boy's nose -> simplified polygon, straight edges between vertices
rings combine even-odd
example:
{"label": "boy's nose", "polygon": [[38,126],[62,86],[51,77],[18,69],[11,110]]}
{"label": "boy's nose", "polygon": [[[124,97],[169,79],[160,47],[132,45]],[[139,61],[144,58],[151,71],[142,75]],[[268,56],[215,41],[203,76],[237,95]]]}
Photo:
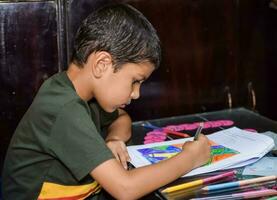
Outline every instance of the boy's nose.
{"label": "boy's nose", "polygon": [[131,98],[134,99],[138,99],[140,96],[140,86],[138,85],[134,87],[132,93],[131,94]]}

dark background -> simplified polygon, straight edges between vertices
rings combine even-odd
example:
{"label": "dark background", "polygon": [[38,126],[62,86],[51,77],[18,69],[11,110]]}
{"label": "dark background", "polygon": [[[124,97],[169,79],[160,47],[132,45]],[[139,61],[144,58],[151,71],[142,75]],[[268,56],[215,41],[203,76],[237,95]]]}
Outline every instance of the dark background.
{"label": "dark background", "polygon": [[219,110],[228,108],[243,107],[253,110],[273,120],[277,120],[277,97],[276,92],[277,80],[276,76],[277,42],[277,9],[274,9],[274,3],[269,0],[123,0],[119,1],[105,0],[58,0],[48,1],[0,1],[0,131],[1,135],[0,152],[0,170],[2,165],[7,146],[15,128],[20,119],[32,101],[33,97],[43,81],[54,73],[66,69],[71,51],[72,39],[81,20],[85,18],[90,12],[106,4],[117,2],[129,3],[141,11],[156,28],[162,42],[163,58],[161,66],[142,87],[140,99],[132,103],[127,109],[134,121]]}

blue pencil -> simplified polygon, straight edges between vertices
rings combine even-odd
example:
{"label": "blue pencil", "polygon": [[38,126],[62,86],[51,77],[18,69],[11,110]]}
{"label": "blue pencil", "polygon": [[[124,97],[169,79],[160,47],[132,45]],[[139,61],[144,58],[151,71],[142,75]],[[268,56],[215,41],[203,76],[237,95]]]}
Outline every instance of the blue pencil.
{"label": "blue pencil", "polygon": [[267,188],[269,189],[273,189],[277,186],[277,182],[275,181],[267,181],[269,182],[257,183],[253,184],[239,187],[231,188],[227,188],[220,190],[215,190],[211,191],[203,192],[203,194],[215,194],[227,192],[241,190],[243,191],[251,189],[257,189],[255,190]]}

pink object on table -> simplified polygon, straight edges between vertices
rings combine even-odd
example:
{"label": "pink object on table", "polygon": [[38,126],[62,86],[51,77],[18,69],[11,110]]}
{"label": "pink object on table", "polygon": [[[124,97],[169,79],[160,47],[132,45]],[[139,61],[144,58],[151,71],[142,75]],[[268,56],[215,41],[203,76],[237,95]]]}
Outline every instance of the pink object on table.
{"label": "pink object on table", "polygon": [[[184,131],[187,130],[196,130],[198,127],[200,122],[195,122],[191,123],[188,123],[176,125],[169,125],[165,127],[160,127],[163,128],[164,132],[155,130],[147,133],[144,139],[144,144],[149,143],[160,142],[166,140],[166,137],[167,133],[170,134],[170,132]],[[231,126],[235,123],[234,122],[230,120],[213,120],[215,121],[210,121],[204,122],[204,127],[203,129],[213,128]],[[254,132],[258,132],[256,130],[252,129],[246,129],[246,130]],[[152,136],[149,135],[155,135],[155,138]]]}

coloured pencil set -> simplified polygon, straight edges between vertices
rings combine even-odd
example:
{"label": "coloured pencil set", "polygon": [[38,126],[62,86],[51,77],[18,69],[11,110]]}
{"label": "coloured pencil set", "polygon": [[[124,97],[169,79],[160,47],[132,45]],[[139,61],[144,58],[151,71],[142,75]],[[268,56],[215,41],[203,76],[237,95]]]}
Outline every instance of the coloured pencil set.
{"label": "coloured pencil set", "polygon": [[[169,187],[160,191],[169,199],[178,199],[189,196],[192,197],[197,196],[197,198],[191,198],[197,200],[213,200],[242,199],[246,199],[264,197],[270,197],[277,196],[277,176],[274,175],[243,180],[237,181],[233,181],[236,175],[236,170],[223,173],[214,176],[185,183]],[[223,182],[227,180],[233,180],[229,182]]]}

